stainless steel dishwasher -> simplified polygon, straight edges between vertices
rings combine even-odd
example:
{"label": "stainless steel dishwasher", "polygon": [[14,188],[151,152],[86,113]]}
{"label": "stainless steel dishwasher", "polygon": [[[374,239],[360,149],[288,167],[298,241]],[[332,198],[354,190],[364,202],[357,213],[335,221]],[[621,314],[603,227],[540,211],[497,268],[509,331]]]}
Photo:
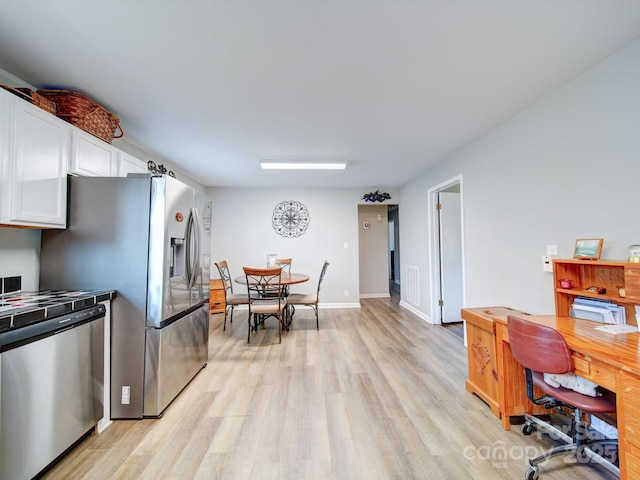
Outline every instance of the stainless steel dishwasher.
{"label": "stainless steel dishwasher", "polygon": [[30,479],[47,467],[77,441],[90,431],[103,415],[104,358],[104,328],[105,306],[99,304],[82,310],[0,334],[0,480],[13,480]]}

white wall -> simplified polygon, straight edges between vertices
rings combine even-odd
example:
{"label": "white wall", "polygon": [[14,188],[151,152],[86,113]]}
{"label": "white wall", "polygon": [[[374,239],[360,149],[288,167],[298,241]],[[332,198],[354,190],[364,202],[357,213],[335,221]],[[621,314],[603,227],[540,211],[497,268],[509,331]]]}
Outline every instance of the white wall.
{"label": "white wall", "polygon": [[[266,267],[266,255],[270,253],[293,258],[292,271],[306,273],[311,277],[309,282],[291,288],[297,292],[314,292],[317,287],[318,278],[324,259],[328,260],[330,264],[323,283],[320,302],[323,306],[344,307],[359,306],[358,287],[358,203],[363,193],[361,189],[311,189],[299,190],[239,188],[209,188],[206,193],[213,198],[212,243],[212,261],[227,260],[232,277],[242,275],[242,266]],[[295,238],[286,238],[277,234],[272,227],[272,212],[277,204],[288,200],[301,201],[310,213],[310,225],[302,236]],[[240,292],[242,287],[235,285],[233,291]],[[215,267],[212,271],[212,277],[217,277]],[[343,248],[346,242],[349,248]]]}
{"label": "white wall", "polygon": [[430,245],[427,204],[427,190],[457,175],[463,175],[463,200],[465,243],[466,307],[504,305],[537,314],[554,313],[552,274],[542,272],[541,255],[546,252],[546,245],[558,245],[561,258],[571,258],[576,238],[604,237],[603,259],[622,260],[626,259],[626,247],[640,240],[640,87],[640,39],[626,47],[462,150],[429,170],[402,189],[401,260],[403,273],[407,265],[415,265],[420,269],[422,303],[416,309],[429,321],[432,315]]}
{"label": "white wall", "polygon": [[39,264],[40,242],[41,235],[39,230],[11,228],[4,228],[0,227],[0,277],[22,276],[22,290],[37,290],[39,285]]}

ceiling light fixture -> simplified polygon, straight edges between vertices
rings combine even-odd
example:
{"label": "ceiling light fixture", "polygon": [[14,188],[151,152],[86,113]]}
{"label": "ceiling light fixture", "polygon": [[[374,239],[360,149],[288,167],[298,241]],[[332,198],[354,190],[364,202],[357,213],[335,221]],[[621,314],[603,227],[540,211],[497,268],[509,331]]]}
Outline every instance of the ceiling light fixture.
{"label": "ceiling light fixture", "polygon": [[346,162],[312,162],[308,161],[300,162],[294,162],[272,161],[261,160],[260,165],[262,169],[291,170],[344,170],[346,167]]}

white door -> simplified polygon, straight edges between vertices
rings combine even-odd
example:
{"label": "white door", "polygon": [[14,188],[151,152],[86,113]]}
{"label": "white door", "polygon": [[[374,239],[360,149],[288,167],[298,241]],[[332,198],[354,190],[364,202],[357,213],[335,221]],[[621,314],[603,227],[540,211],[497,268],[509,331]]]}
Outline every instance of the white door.
{"label": "white door", "polygon": [[458,322],[462,321],[460,314],[462,306],[462,233],[460,193],[442,191],[438,193],[440,207],[438,211],[440,251],[440,290],[441,296],[440,300],[441,322],[445,323]]}

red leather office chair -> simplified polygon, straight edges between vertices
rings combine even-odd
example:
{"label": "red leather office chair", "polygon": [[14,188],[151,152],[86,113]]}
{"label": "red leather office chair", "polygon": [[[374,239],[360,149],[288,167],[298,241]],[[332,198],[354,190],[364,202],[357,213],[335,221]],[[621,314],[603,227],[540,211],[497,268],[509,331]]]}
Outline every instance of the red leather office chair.
{"label": "red leather office chair", "polygon": [[[617,446],[618,442],[614,439],[590,440],[588,427],[583,418],[583,413],[608,413],[615,412],[615,399],[614,395],[589,396],[561,386],[556,388],[544,381],[544,373],[559,374],[571,373],[573,369],[573,362],[570,350],[563,336],[552,328],[537,324],[511,315],[507,317],[509,341],[512,353],[516,360],[524,367],[528,397],[534,404],[556,409],[563,414],[565,408],[573,411],[571,437],[552,425],[531,415],[525,414],[525,422],[522,427],[522,432],[526,435],[531,434],[535,425],[566,441],[567,445],[561,445],[551,449],[536,457],[529,460],[530,467],[525,474],[525,480],[537,480],[540,463],[553,456],[560,454],[574,454],[579,463],[583,463],[591,459],[600,463],[608,469],[619,475],[619,468],[610,462],[611,450],[607,450],[604,446]],[[535,398],[534,385],[544,393],[543,397]],[[596,451],[604,453],[601,457]]]}

